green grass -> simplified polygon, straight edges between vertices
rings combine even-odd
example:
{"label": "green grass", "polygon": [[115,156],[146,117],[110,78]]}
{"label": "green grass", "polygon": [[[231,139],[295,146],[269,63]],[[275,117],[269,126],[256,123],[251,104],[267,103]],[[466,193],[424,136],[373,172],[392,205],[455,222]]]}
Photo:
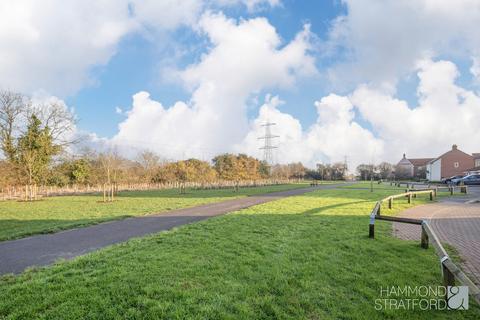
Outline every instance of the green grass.
{"label": "green grass", "polygon": [[11,319],[219,319],[479,319],[480,309],[471,301],[470,311],[378,311],[374,309],[376,299],[380,298],[380,286],[436,286],[442,284],[438,260],[432,248],[424,251],[417,242],[404,241],[391,237],[391,223],[377,223],[376,240],[368,239],[368,215],[376,200],[396,192],[389,190],[378,190],[374,193],[364,190],[317,190],[305,195],[283,199],[143,238],[110,247],[67,262],[61,262],[51,267],[30,271],[18,276],[5,276],[0,281],[0,318]]}
{"label": "green grass", "polygon": [[[400,187],[392,186],[391,187],[389,182],[380,183],[379,185],[378,181],[373,181],[373,186],[374,190],[380,190],[389,189],[394,190],[405,191],[405,187]],[[371,187],[371,182],[369,181],[358,181],[358,182],[344,186],[342,186],[342,188],[353,189],[361,188],[370,189]]]}
{"label": "green grass", "polygon": [[0,202],[0,241],[18,238],[34,234],[54,232],[65,229],[84,226],[111,220],[160,212],[182,208],[264,193],[307,187],[307,184],[291,184],[274,186],[241,188],[236,192],[232,189],[208,190],[197,190],[189,189],[186,194],[180,194],[178,190],[171,189],[167,190],[124,192],[120,193],[113,203],[103,203],[102,195],[67,196],[53,197],[34,202],[8,201]]}

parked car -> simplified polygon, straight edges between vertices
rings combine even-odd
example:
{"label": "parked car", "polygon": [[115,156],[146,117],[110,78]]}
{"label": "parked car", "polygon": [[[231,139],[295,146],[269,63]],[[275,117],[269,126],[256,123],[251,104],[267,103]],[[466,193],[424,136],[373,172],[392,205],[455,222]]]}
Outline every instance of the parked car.
{"label": "parked car", "polygon": [[452,183],[458,185],[462,184],[462,183],[466,185],[480,185],[480,174],[471,174],[461,178],[452,180]]}
{"label": "parked car", "polygon": [[442,183],[449,184],[455,179],[459,179],[464,177],[464,175],[457,175],[447,178],[443,178],[441,181]]}

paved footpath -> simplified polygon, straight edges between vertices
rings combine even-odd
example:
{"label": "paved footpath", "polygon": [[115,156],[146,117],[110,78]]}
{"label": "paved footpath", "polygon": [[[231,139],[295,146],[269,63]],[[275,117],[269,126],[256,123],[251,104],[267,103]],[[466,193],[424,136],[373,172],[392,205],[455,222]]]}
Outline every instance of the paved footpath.
{"label": "paved footpath", "polygon": [[68,259],[91,252],[106,246],[126,241],[131,238],[144,236],[150,234],[171,229],[175,227],[195,222],[252,206],[280,199],[285,197],[299,195],[319,189],[332,189],[340,186],[336,184],[277,192],[225,201],[149,215],[108,222],[82,228],[68,230],[52,234],[37,235],[17,240],[0,242],[0,274],[19,273],[31,266],[42,266],[51,264],[60,259]]}
{"label": "paved footpath", "polygon": [[[480,203],[467,204],[466,201],[473,199],[478,199],[480,194],[480,187],[471,188],[472,191],[468,200],[462,197],[442,199],[438,202],[431,204],[422,205],[405,210],[398,216],[419,219],[427,219],[441,241],[452,245],[458,252],[463,260],[462,268],[476,284],[480,285]],[[421,230],[420,226],[412,225],[401,223],[393,223],[393,231],[394,235],[400,238],[410,240],[420,240]]]}

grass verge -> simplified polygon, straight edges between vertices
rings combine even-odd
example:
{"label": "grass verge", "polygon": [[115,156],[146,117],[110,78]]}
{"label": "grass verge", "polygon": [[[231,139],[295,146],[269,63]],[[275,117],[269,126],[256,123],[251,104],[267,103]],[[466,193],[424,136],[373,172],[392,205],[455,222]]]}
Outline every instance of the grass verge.
{"label": "grass verge", "polygon": [[136,239],[50,267],[28,272],[16,277],[8,276],[0,279],[0,318],[13,319],[47,318],[52,319],[308,319],[479,319],[480,309],[472,302],[469,311],[375,310],[375,300],[380,298],[380,288],[395,286],[437,286],[441,284],[441,275],[434,249],[422,250],[417,242],[404,241],[391,237],[391,224],[379,224],[375,241],[368,238],[368,215],[375,201],[393,192],[389,190],[338,190],[324,190],[272,202],[144,238]]}

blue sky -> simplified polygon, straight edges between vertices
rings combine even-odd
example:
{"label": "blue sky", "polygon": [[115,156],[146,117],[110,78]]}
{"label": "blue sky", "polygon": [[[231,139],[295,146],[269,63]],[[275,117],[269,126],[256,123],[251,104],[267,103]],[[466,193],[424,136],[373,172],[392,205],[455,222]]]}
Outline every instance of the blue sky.
{"label": "blue sky", "polygon": [[196,157],[207,159],[220,152],[242,152],[261,157],[260,144],[257,137],[262,135],[262,122],[276,121],[275,134],[279,135],[276,159],[281,162],[301,161],[311,166],[316,163],[342,161],[347,155],[354,164],[372,161],[397,161],[404,152],[413,157],[432,157],[444,152],[454,143],[467,152],[480,152],[478,125],[480,118],[480,35],[477,30],[480,19],[480,3],[470,1],[390,0],[381,1],[359,0],[305,1],[281,0],[110,0],[99,1],[83,0],[41,2],[28,0],[0,2],[0,87],[63,103],[66,108],[73,108],[79,120],[75,134],[88,137],[84,142],[98,151],[116,149],[128,157],[135,157],[135,153],[147,149],[169,159]]}
{"label": "blue sky", "polygon": [[[96,83],[83,89],[65,99],[68,105],[74,106],[80,120],[79,126],[85,130],[95,132],[102,136],[111,137],[117,132],[117,124],[125,117],[115,113],[115,108],[120,107],[125,110],[130,108],[133,94],[142,90],[148,91],[154,99],[161,101],[168,106],[179,100],[188,100],[190,93],[181,86],[161,79],[160,72],[162,60],[169,60],[171,53],[168,44],[159,45],[146,39],[140,34],[132,34],[121,41],[116,52],[107,65],[95,68],[91,71]],[[304,23],[310,23],[312,32],[320,38],[326,39],[331,20],[346,11],[345,6],[339,1],[290,1],[283,1],[282,5],[269,10],[262,10],[258,12],[250,12],[243,6],[235,6],[224,11],[231,17],[239,18],[266,17],[285,41],[290,41],[302,27]],[[293,88],[286,90],[274,90],[273,93],[278,94],[287,102],[281,109],[293,115],[309,126],[316,120],[316,112],[312,102],[325,94],[328,87],[321,79],[310,78],[300,82]],[[181,39],[181,45],[187,48],[198,46],[199,39],[190,28],[183,28],[175,32],[174,38]],[[207,48],[199,48],[175,62],[177,66],[185,66],[198,60],[200,54],[204,53]],[[259,106],[251,106],[250,117],[255,117]],[[319,69],[328,61],[320,60],[316,62]]]}

